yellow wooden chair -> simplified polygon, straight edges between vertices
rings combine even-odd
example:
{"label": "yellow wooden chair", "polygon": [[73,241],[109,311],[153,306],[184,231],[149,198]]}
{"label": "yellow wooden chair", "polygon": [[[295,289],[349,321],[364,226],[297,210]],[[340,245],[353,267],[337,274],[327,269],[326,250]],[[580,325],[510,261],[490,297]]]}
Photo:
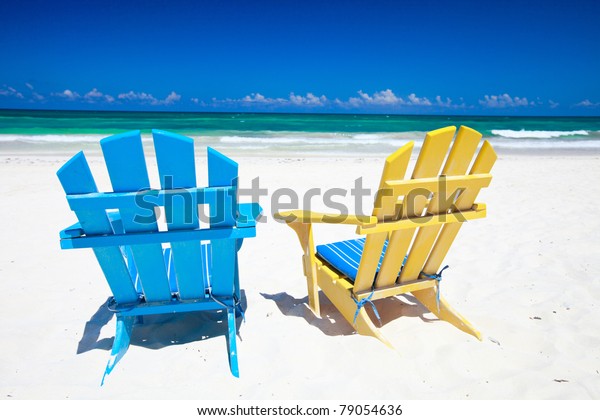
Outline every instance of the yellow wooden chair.
{"label": "yellow wooden chair", "polygon": [[[481,334],[439,295],[440,269],[442,262],[464,221],[482,218],[486,215],[486,205],[474,203],[479,191],[490,184],[491,178],[490,171],[497,157],[490,143],[484,140],[472,165],[472,161],[483,135],[463,125],[454,139],[456,128],[451,126],[427,133],[411,177],[404,179],[415,142],[409,142],[386,159],[372,216],[326,214],[309,211],[295,210],[278,213],[275,217],[286,222],[298,235],[303,251],[303,269],[307,279],[309,307],[320,317],[319,287],[359,334],[374,336],[391,347],[390,342],[382,335],[365,310],[365,305],[375,300],[410,293],[438,318],[446,321],[481,340]],[[312,223],[336,223],[357,225],[357,234],[366,236],[358,239],[319,246],[315,249],[312,231]]]}

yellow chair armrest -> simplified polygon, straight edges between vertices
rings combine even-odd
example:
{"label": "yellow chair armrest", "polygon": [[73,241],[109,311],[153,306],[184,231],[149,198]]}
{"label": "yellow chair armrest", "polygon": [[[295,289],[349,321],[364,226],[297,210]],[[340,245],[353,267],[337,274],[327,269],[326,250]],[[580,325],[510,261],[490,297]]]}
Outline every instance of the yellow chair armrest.
{"label": "yellow chair armrest", "polygon": [[480,219],[486,217],[486,205],[483,203],[475,203],[470,209],[451,213],[442,213],[434,215],[429,215],[413,217],[387,222],[381,222],[372,226],[358,226],[356,233],[360,235],[371,234],[376,233],[391,232],[402,229],[413,229],[452,223],[461,223],[470,220]]}
{"label": "yellow chair armrest", "polygon": [[294,222],[305,223],[320,223],[356,225],[365,227],[375,225],[378,219],[374,216],[340,214],[330,214],[310,211],[308,210],[291,210],[277,213],[273,216],[277,219],[284,221],[289,224]]}

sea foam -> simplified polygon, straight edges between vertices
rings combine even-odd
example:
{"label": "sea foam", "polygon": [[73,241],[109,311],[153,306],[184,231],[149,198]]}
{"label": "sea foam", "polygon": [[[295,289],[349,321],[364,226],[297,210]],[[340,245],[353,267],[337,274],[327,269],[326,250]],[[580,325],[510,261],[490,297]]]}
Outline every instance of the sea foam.
{"label": "sea foam", "polygon": [[586,136],[590,134],[587,130],[561,131],[555,131],[533,130],[523,130],[491,130],[491,133],[496,136],[515,139],[547,139],[572,136]]}

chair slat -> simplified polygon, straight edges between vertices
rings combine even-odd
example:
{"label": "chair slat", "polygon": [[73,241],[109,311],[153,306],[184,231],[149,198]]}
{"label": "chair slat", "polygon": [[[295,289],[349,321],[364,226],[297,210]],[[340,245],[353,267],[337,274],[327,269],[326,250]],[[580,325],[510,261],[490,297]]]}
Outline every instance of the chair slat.
{"label": "chair slat", "polygon": [[372,214],[382,221],[384,217],[392,215],[395,210],[395,207],[397,199],[393,196],[392,192],[386,189],[386,182],[392,180],[404,179],[409,162],[414,146],[414,142],[411,141],[400,148],[386,159],[378,191],[378,195],[390,195],[389,201],[378,196],[377,201],[381,201],[381,205],[376,207]]}
{"label": "chair slat", "polygon": [[112,186],[115,192],[134,192],[146,188],[150,186],[142,145],[140,131],[136,131],[129,132],[116,135],[105,138],[100,141],[101,146],[106,162]]}
{"label": "chair slat", "polygon": [[[196,187],[196,176],[194,152],[194,141],[190,138],[160,130],[153,130],[152,132],[154,145],[159,172],[161,189],[182,188],[191,188]],[[170,175],[171,179],[170,183],[165,177]]]}
{"label": "chair slat", "polygon": [[[238,187],[238,164],[224,155],[212,148],[208,147],[207,150],[209,187],[228,186]],[[211,211],[210,223],[211,227],[234,226],[237,209],[237,190],[235,196],[228,196],[218,197],[219,201],[218,212]]]}
{"label": "chair slat", "polygon": [[[386,161],[379,188],[379,192],[383,190],[387,181],[398,179],[404,179],[412,152],[414,143],[410,142],[389,157]],[[395,282],[401,267],[403,258],[384,258],[376,280],[376,286],[381,287],[393,284]],[[400,232],[395,232],[390,237],[388,244],[386,255],[405,255],[407,249],[410,241],[403,240],[405,236]],[[396,216],[397,212],[397,196],[392,194],[388,199],[387,203],[382,201],[382,207],[374,209],[373,215],[377,216],[380,221],[387,216]],[[370,279],[373,283],[373,274]]]}
{"label": "chair slat", "polygon": [[[212,268],[210,283],[213,295],[219,296],[235,294],[235,269],[237,256],[235,252],[237,245],[236,240],[216,240],[211,242]],[[209,146],[207,150],[209,187],[224,186],[238,186],[238,164]],[[235,225],[237,209],[237,189],[235,195],[218,197],[219,205],[216,214],[211,208],[210,224],[211,228],[231,226]]]}
{"label": "chair slat", "polygon": [[448,150],[450,144],[456,131],[456,127],[451,126],[429,132],[426,136],[412,175],[412,179],[432,177],[437,176]]}
{"label": "chair slat", "polygon": [[[160,180],[162,189],[180,189],[196,187],[196,178],[193,139],[159,130],[152,130]],[[182,299],[202,298],[208,288],[208,281],[205,277],[202,267],[201,245],[199,241],[187,241],[185,242],[173,242],[171,246],[178,292]],[[183,190],[181,195],[165,201],[165,213],[167,217],[167,225],[169,230],[195,229],[199,227],[198,212],[198,206],[196,201],[190,194]]]}
{"label": "chair slat", "polygon": [[[464,175],[468,168],[481,138],[481,134],[474,130],[465,127],[461,127],[451,148],[447,159],[441,174],[447,176]],[[409,252],[406,264],[400,276],[400,283],[413,280],[418,278],[432,249],[440,231],[443,225],[437,225],[419,228],[411,249]],[[450,203],[440,194],[434,194],[427,209],[428,214],[437,214],[449,210]],[[441,201],[442,197],[444,201],[442,205]]]}
{"label": "chair slat", "polygon": [[[438,271],[448,251],[460,229],[462,226],[462,222],[443,225],[442,229],[425,265],[423,271],[427,273],[433,273]],[[488,141],[484,142],[469,174],[485,174],[490,172],[497,158],[497,156],[491,145]],[[456,203],[456,207],[460,210],[465,210],[472,207],[481,188],[469,188],[459,197]]]}
{"label": "chair slat", "polygon": [[[493,166],[497,159],[497,156],[491,145],[488,141],[484,141],[481,149],[476,159],[470,172],[470,174],[489,174]],[[460,210],[466,210],[472,207],[481,188],[469,188],[463,192],[456,202],[456,207]]]}
{"label": "chair slat", "polygon": [[208,169],[209,187],[224,186],[233,186],[237,185],[238,171],[238,164],[229,158],[211,147],[207,147]]}
{"label": "chair slat", "polygon": [[468,127],[461,126],[458,132],[452,148],[441,174],[449,176],[454,175],[461,175],[466,173],[482,136],[480,133]]}
{"label": "chair slat", "polygon": [[225,240],[213,240],[211,243],[212,270],[210,279],[212,294],[216,296],[230,296],[235,293],[235,286],[234,281],[235,277],[236,257],[236,240],[227,239]]}
{"label": "chair slat", "polygon": [[[150,187],[143,150],[140,131],[134,131],[102,139],[100,143],[104,156],[112,186],[115,192],[133,192],[145,189]],[[145,297],[148,302],[169,301],[171,296],[166,270],[163,258],[163,251],[160,244],[150,244],[146,245],[132,245],[131,249],[141,282]],[[137,207],[119,208],[125,232],[153,232],[158,230],[155,216],[146,217],[144,222],[137,221],[141,210]]]}
{"label": "chair slat", "polygon": [[[105,276],[116,301],[123,304],[136,302],[138,297],[119,246],[95,248],[94,253]],[[59,169],[57,175],[66,194],[83,194],[97,192],[97,188],[88,164],[83,152],[79,152]],[[85,233],[91,235],[112,233],[112,227],[104,209],[80,211],[75,213]]]}
{"label": "chair slat", "polygon": [[[425,139],[411,178],[414,179],[432,177],[438,175],[441,166],[445,158],[456,129],[455,127],[448,127],[437,130],[428,133]],[[382,266],[385,270],[384,275],[379,276],[376,282],[377,287],[389,286],[395,282],[399,271],[414,235],[416,229],[408,229],[392,233],[387,250]],[[403,203],[401,216],[413,217],[421,214],[427,205],[425,199],[418,201],[416,199],[412,209],[408,210],[407,200]]]}

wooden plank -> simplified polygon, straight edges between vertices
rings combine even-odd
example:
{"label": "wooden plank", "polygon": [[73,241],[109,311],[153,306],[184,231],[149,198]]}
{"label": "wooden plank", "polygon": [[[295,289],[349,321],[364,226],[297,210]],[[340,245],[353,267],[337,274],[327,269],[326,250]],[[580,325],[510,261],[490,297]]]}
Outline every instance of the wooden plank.
{"label": "wooden plank", "polygon": [[[441,174],[448,177],[464,175],[468,168],[481,138],[481,134],[474,130],[465,127],[461,127],[452,146]],[[420,227],[408,256],[406,265],[400,277],[401,282],[418,278],[432,249],[442,227],[442,225]],[[445,212],[450,208],[451,203],[439,193],[434,195],[429,204],[427,211],[430,214],[437,214]],[[447,190],[453,192],[452,187]]]}
{"label": "wooden plank", "polygon": [[[158,130],[152,130],[160,180],[162,189],[183,189],[196,187],[196,177],[193,139]],[[203,297],[208,289],[208,278],[205,278],[202,266],[201,244],[197,241],[186,241],[184,242],[173,242],[171,246],[178,291],[181,299],[191,299]],[[186,190],[182,190],[180,198],[172,196],[169,200],[165,200],[165,212],[168,230],[173,231],[199,228],[198,211],[198,205],[192,194]]]}
{"label": "wooden plank", "polygon": [[[118,246],[109,246],[111,247],[95,248],[94,253],[110,287],[113,296],[118,303],[126,304],[136,302],[138,297],[121,251]],[[66,194],[81,194],[97,192],[96,185],[83,152],[79,152],[59,169],[57,175]],[[83,231],[88,234],[112,234],[112,228],[106,213],[104,209],[91,210],[75,212]]]}
{"label": "wooden plank", "polygon": [[[150,188],[140,133],[139,130],[102,139],[100,143],[104,156],[112,186],[115,192],[133,192]],[[146,300],[150,302],[167,301],[171,299],[171,295],[161,245],[157,243],[144,245],[132,245],[131,249]],[[140,207],[134,207],[119,208],[125,232],[129,233],[140,232],[153,232],[158,231],[156,219],[153,215],[146,217],[146,221],[142,223],[135,218],[140,212]]]}
{"label": "wooden plank", "polygon": [[[493,166],[497,159],[497,156],[490,142],[485,140],[469,174],[471,175],[478,175],[489,174]],[[461,194],[456,203],[456,207],[461,210],[471,207],[475,201],[481,188],[472,187],[468,189]]]}
{"label": "wooden plank", "polygon": [[213,148],[207,147],[209,187],[219,187],[232,186],[236,188],[234,193],[227,195],[221,195],[218,199],[217,209],[210,208],[210,223],[211,227],[216,227],[231,226],[235,224],[237,208],[238,164]]}
{"label": "wooden plank", "polygon": [[312,230],[312,223],[304,223],[300,221],[288,222],[288,225],[294,230],[297,235],[303,251],[302,261],[304,274],[306,276],[308,297],[309,306],[318,317],[320,314],[319,289],[317,283],[317,262],[318,260],[316,256]]}
{"label": "wooden plank", "polygon": [[[194,142],[192,138],[187,137],[159,130],[152,130],[153,139],[157,162],[159,170],[161,189],[184,188],[191,188],[196,187],[196,175],[194,151]],[[170,181],[166,178],[170,176]]]}
{"label": "wooden plank", "polygon": [[215,240],[211,242],[212,264],[212,269],[210,279],[212,293],[216,296],[232,296],[235,291],[234,282],[236,261],[237,257],[236,241],[228,239],[226,240]]}
{"label": "wooden plank", "polygon": [[[433,177],[437,175],[443,162],[455,132],[456,128],[452,126],[427,133],[420,153],[418,158],[411,178],[416,179]],[[396,280],[392,272],[397,266],[399,271],[409,246],[415,233],[415,228],[395,232],[391,237],[385,259],[392,258],[395,260],[386,263],[392,265],[386,277],[382,276],[381,281],[376,283],[376,287],[393,284]],[[414,205],[409,205],[406,199],[402,204],[401,217],[411,217],[420,216],[427,204],[427,200],[421,200],[414,203]]]}
{"label": "wooden plank", "polygon": [[[423,269],[426,273],[434,273],[438,271],[448,251],[460,229],[463,223],[457,223],[455,224],[448,224],[443,226],[438,238]],[[469,174],[484,174],[490,172],[497,158],[497,156],[491,145],[488,141],[485,140]],[[460,210],[472,207],[480,189],[473,188],[465,191],[458,199],[455,206]]]}
{"label": "wooden plank", "polygon": [[209,240],[228,239],[233,240],[257,236],[255,227],[249,227],[247,228],[231,228],[209,229],[201,229],[190,231],[146,232],[134,233],[130,233],[123,235],[97,235],[69,238],[65,238],[61,240],[61,248],[66,249],[71,249],[97,247],[106,247],[122,245],[139,245],[182,241],[187,240]]}
{"label": "wooden plank", "polygon": [[368,234],[394,231],[415,228],[438,225],[461,223],[470,220],[480,219],[486,217],[486,210],[484,206],[474,209],[465,211],[450,213],[443,213],[435,215],[427,215],[420,217],[401,219],[397,221],[380,223],[372,227],[358,227],[357,234]]}
{"label": "wooden plank", "polygon": [[[143,209],[142,213],[148,210],[149,207],[164,206],[167,201],[172,200],[177,196],[181,195],[182,191],[176,190],[166,190],[146,189],[141,191],[113,193],[114,192],[67,195],[67,199],[69,203],[71,210],[75,211],[82,210],[94,210],[98,208],[109,209],[138,206]],[[187,188],[186,190],[192,197],[192,201],[198,204],[204,204],[215,205],[221,197],[235,194],[236,189],[230,186],[228,187],[194,188]]]}
{"label": "wooden plank", "polygon": [[[398,218],[398,210],[402,208],[398,204],[398,195],[393,190],[389,192],[388,182],[394,180],[401,180],[405,177],[413,147],[413,142],[411,142],[398,150],[398,151],[390,156],[386,162],[380,183],[379,191],[384,190],[389,194],[387,206],[381,208],[381,214],[375,209],[374,214],[382,221],[387,217],[391,217],[392,221]],[[393,232],[389,237],[386,253],[382,262],[376,281],[376,285],[377,289],[394,284],[397,278],[410,241],[406,241],[404,232]]]}
{"label": "wooden plank", "polygon": [[366,290],[370,290],[374,281],[385,241],[387,238],[387,233],[378,233],[374,234],[371,234],[366,237],[358,270],[354,285],[355,294]]}
{"label": "wooden plank", "polygon": [[140,132],[137,130],[102,139],[100,143],[106,162],[112,186],[115,192],[135,192],[141,189],[149,188],[150,184],[146,169],[146,165],[143,151]]}
{"label": "wooden plank", "polygon": [[[232,186],[237,189],[232,195],[223,195],[217,199],[217,204],[210,209],[210,228],[217,228],[234,226],[237,215],[238,164],[213,148],[207,147],[209,187],[218,187]],[[230,296],[235,293],[235,269],[237,261],[237,246],[235,240],[219,240],[212,242],[212,270],[210,282],[213,294],[221,296]]]}
{"label": "wooden plank", "polygon": [[447,176],[465,174],[473,157],[482,136],[480,133],[468,127],[461,126],[459,130],[445,165],[441,173]]}
{"label": "wooden plank", "polygon": [[[490,174],[472,174],[466,175],[457,175],[433,177],[416,180],[388,181],[386,186],[393,191],[394,195],[403,196],[408,195],[409,199],[415,196],[415,189],[419,195],[429,195],[432,193],[439,196],[434,200],[435,197],[428,200],[428,213],[437,214],[437,204],[434,202],[440,198],[439,193],[443,193],[448,196],[458,189],[482,188],[487,187],[490,183],[492,178]],[[403,198],[401,204],[407,204],[407,199]]]}
{"label": "wooden plank", "polygon": [[387,188],[387,182],[394,180],[399,180],[404,179],[409,162],[414,146],[414,142],[409,142],[400,148],[386,159],[377,194],[376,204],[372,214],[382,222],[385,216],[393,215],[397,198],[394,198],[394,193]]}
{"label": "wooden plank", "polygon": [[432,177],[437,175],[446,156],[450,144],[456,131],[456,127],[451,126],[428,132],[426,137],[413,172],[412,179]]}
{"label": "wooden plank", "polygon": [[[377,288],[374,292],[370,300],[376,300],[408,293],[415,291],[433,287],[436,285],[436,280],[417,280],[410,282],[404,283],[400,285],[396,284],[390,286]],[[358,300],[368,297],[372,291],[366,291],[355,295]]]}

